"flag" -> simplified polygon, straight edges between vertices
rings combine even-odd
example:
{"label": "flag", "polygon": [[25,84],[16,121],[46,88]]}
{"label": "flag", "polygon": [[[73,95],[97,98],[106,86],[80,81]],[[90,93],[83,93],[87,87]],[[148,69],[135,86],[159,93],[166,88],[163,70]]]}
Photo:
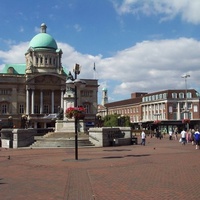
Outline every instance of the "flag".
{"label": "flag", "polygon": [[95,62],[94,65],[93,70],[96,71]]}

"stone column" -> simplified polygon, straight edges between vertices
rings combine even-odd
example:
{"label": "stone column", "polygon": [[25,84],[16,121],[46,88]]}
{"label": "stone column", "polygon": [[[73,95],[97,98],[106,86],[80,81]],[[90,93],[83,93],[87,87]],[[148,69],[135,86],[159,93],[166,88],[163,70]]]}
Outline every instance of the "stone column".
{"label": "stone column", "polygon": [[177,109],[177,120],[180,120],[181,116],[180,115],[180,102],[178,102]]}
{"label": "stone column", "polygon": [[30,104],[29,100],[30,102],[29,95],[29,89],[27,89],[26,92],[26,113],[28,116],[29,112],[29,102]]}
{"label": "stone column", "polygon": [[51,113],[54,113],[54,91],[52,89],[51,96]]}
{"label": "stone column", "polygon": [[34,114],[34,90],[32,90],[32,94],[31,95],[32,99],[31,102],[32,100],[31,105],[31,114]]}
{"label": "stone column", "polygon": [[41,89],[40,94],[40,114],[44,113],[43,112],[43,91]]}
{"label": "stone column", "polygon": [[64,108],[64,90],[61,90],[61,100],[60,104],[62,109]]}

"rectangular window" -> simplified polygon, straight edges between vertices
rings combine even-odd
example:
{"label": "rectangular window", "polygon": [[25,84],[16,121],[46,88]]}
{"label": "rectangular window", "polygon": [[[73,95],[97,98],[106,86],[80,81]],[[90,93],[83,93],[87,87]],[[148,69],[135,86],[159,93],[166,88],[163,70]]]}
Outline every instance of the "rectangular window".
{"label": "rectangular window", "polygon": [[177,120],[177,113],[175,112],[173,112],[173,119],[176,120]]}
{"label": "rectangular window", "polygon": [[173,103],[173,109],[177,109],[177,103]]}
{"label": "rectangular window", "polygon": [[11,90],[7,89],[1,89],[0,92],[0,94],[4,95],[8,95],[11,94]]}
{"label": "rectangular window", "polygon": [[7,104],[2,104],[1,107],[1,112],[2,114],[6,114],[7,112]]}
{"label": "rectangular window", "polygon": [[43,113],[49,113],[49,106],[48,105],[44,105],[44,108]]}
{"label": "rectangular window", "polygon": [[144,96],[142,99],[142,102],[145,102],[146,101]]}
{"label": "rectangular window", "polygon": [[192,96],[191,92],[188,92],[187,94],[187,98],[192,98]]}
{"label": "rectangular window", "polygon": [[149,101],[152,101],[152,99],[150,95],[149,97]]}
{"label": "rectangular window", "polygon": [[193,110],[194,108],[194,112],[198,112],[198,106],[196,105],[195,104]]}
{"label": "rectangular window", "polygon": [[156,100],[158,100],[158,96],[160,95],[156,94]]}
{"label": "rectangular window", "polygon": [[169,112],[172,113],[173,109],[172,110],[172,106],[169,106]]}
{"label": "rectangular window", "polygon": [[85,91],[81,91],[81,96],[84,97],[92,97],[93,95],[93,91],[89,90],[83,90]]}
{"label": "rectangular window", "polygon": [[192,103],[188,102],[187,104],[187,108],[190,109],[192,109]]}
{"label": "rectangular window", "polygon": [[172,98],[177,98],[177,93],[172,93]]}
{"label": "rectangular window", "polygon": [[40,113],[39,110],[39,106],[38,105],[34,105],[34,113],[37,114],[35,113]]}
{"label": "rectangular window", "polygon": [[84,107],[86,111],[86,113],[89,113],[89,105],[87,104],[85,104]]}
{"label": "rectangular window", "polygon": [[184,98],[184,93],[179,93],[179,98]]}
{"label": "rectangular window", "polygon": [[167,93],[163,93],[163,98],[166,99],[167,97]]}
{"label": "rectangular window", "polygon": [[181,102],[180,104],[180,108],[183,109],[184,109],[185,105],[185,103]]}
{"label": "rectangular window", "polygon": [[24,113],[24,106],[25,105],[21,104],[19,106],[19,113],[22,114]]}

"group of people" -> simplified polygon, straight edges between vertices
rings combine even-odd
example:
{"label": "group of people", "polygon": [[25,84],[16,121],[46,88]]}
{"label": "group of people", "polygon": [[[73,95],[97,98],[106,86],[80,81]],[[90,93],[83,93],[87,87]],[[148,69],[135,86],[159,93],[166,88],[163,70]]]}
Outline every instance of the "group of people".
{"label": "group of people", "polygon": [[[199,149],[200,147],[200,133],[198,129],[194,130],[195,129],[189,130],[187,132],[187,129],[183,129],[180,134],[181,135],[180,142],[184,145],[189,142],[191,141],[192,143],[192,145],[196,145],[196,149]],[[178,132],[177,128],[174,132],[174,133],[171,131],[169,131],[169,140],[172,140],[172,136],[174,135],[175,140],[178,140]],[[146,139],[146,135],[144,129],[141,134],[141,145],[144,145],[145,147]]]}
{"label": "group of people", "polygon": [[194,129],[187,131],[187,129],[185,129],[181,131],[181,135],[180,142],[184,145],[190,141],[192,142],[192,145],[196,144],[194,145],[196,145],[196,149],[199,149],[200,145],[200,133],[198,129],[194,130]]}

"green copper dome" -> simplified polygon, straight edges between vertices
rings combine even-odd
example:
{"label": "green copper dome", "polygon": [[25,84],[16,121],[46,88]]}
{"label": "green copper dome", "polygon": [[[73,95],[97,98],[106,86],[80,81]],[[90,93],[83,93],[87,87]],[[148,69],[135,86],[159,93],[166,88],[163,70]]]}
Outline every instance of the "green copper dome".
{"label": "green copper dome", "polygon": [[46,48],[57,49],[57,44],[53,37],[46,33],[41,33],[37,34],[35,37],[34,36],[30,42],[29,47],[36,48]]}
{"label": "green copper dome", "polygon": [[30,42],[29,47],[36,48],[46,48],[55,49],[56,51],[57,47],[57,44],[53,37],[46,33],[46,31],[47,27],[45,23],[42,23],[41,26],[41,33],[37,34],[35,37],[34,36]]}

